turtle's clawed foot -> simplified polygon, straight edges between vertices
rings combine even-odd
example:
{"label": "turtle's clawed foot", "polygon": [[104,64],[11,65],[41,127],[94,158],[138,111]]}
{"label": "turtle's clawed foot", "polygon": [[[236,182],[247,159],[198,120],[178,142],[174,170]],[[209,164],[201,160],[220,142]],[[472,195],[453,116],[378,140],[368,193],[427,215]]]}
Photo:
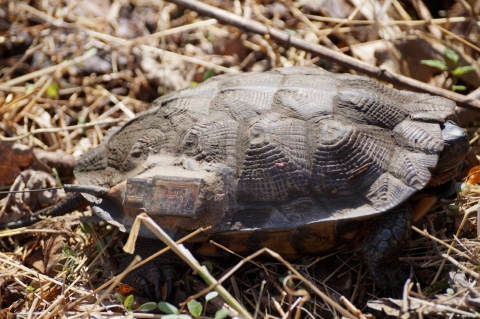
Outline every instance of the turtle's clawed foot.
{"label": "turtle's clawed foot", "polygon": [[405,205],[393,210],[385,213],[372,221],[369,225],[362,249],[366,264],[367,263],[376,282],[383,287],[388,288],[401,288],[408,277],[409,272],[408,265],[400,263],[398,259],[401,255],[403,251],[408,245],[408,240],[411,234],[411,227],[413,219],[413,215],[410,207]]}
{"label": "turtle's clawed foot", "polygon": [[[176,276],[177,275],[175,269],[178,269],[181,262],[173,253],[167,252],[142,266],[128,273],[122,282],[143,293],[151,300],[160,301],[167,300],[171,298]],[[140,255],[143,260],[165,247],[160,241],[156,240],[142,238],[138,238],[135,249],[135,253],[129,257],[122,259],[120,266],[122,272],[126,268],[133,259],[135,255]]]}

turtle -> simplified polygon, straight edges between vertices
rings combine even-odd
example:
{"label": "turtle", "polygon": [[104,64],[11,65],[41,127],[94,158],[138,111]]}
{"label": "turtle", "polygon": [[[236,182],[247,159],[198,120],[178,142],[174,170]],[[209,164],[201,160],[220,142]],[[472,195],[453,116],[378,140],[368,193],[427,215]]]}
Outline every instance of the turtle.
{"label": "turtle", "polygon": [[[138,213],[146,213],[172,237],[177,238],[202,227],[211,226],[210,230],[194,238],[190,247],[197,254],[221,254],[217,247],[210,244],[211,239],[239,254],[246,254],[267,247],[286,257],[320,254],[338,249],[360,240],[364,258],[375,280],[388,285],[398,281],[398,258],[408,244],[412,223],[421,216],[414,216],[410,201],[427,190],[449,189],[469,148],[467,134],[455,124],[455,103],[442,97],[397,90],[363,76],[331,73],[319,67],[298,67],[276,68],[267,72],[217,75],[196,86],[165,95],[154,101],[151,108],[115,130],[97,147],[85,153],[79,160],[74,171],[78,183],[90,189],[84,194],[94,213],[128,233]],[[147,228],[141,228],[139,237],[155,238]],[[159,279],[143,278],[153,284],[158,292]],[[139,247],[149,251],[149,243]]]}

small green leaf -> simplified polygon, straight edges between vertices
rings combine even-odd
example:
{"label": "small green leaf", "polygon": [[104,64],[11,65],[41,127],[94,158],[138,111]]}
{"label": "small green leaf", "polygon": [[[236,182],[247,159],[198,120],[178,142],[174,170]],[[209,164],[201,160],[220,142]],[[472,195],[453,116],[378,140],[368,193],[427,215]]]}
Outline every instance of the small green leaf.
{"label": "small green leaf", "polygon": [[465,91],[467,88],[465,86],[461,85],[452,85],[452,87],[451,88],[453,92],[458,91]]}
{"label": "small green leaf", "polygon": [[166,302],[159,302],[157,306],[158,306],[158,310],[159,309],[163,312],[167,314],[178,314],[179,312],[178,308]]}
{"label": "small green leaf", "polygon": [[222,319],[227,317],[228,315],[228,310],[227,310],[223,308],[219,310],[215,313],[215,319]]}
{"label": "small green leaf", "polygon": [[212,271],[213,273],[213,266],[211,262],[207,261],[203,261],[201,264],[205,266],[206,266],[206,267],[211,275]]}
{"label": "small green leaf", "polygon": [[476,69],[475,66],[469,65],[471,66],[464,66],[458,67],[450,73],[455,76],[460,76],[464,74],[472,71]]}
{"label": "small green leaf", "polygon": [[198,84],[198,82],[192,81],[190,83],[190,87],[196,87]]}
{"label": "small green leaf", "polygon": [[142,304],[137,310],[141,312],[147,312],[155,310],[157,307],[157,303],[153,302],[147,302],[149,303]]}
{"label": "small green leaf", "polygon": [[46,92],[49,98],[56,98],[58,96],[59,90],[58,84],[56,82],[52,82],[50,86],[47,88]]}
{"label": "small green leaf", "polygon": [[458,212],[459,211],[459,207],[460,206],[456,205],[450,204],[452,205],[448,205],[447,208],[449,210],[454,212]]}
{"label": "small green leaf", "polygon": [[454,290],[451,288],[447,288],[446,291],[448,295],[453,295],[454,294]]}
{"label": "small green leaf", "polygon": [[115,296],[118,301],[123,304],[124,298],[120,293],[115,293]]}
{"label": "small green leaf", "polygon": [[56,168],[54,166],[52,169],[52,173],[54,174],[57,185],[55,186],[59,187],[62,187],[63,185],[60,179],[59,173],[58,172]]}
{"label": "small green leaf", "polygon": [[87,223],[82,222],[80,225],[81,227],[82,232],[86,233],[87,234],[92,234],[93,232],[93,231],[89,224]]}
{"label": "small green leaf", "polygon": [[444,55],[454,63],[457,64],[459,59],[459,55],[453,50],[445,46]]}
{"label": "small green leaf", "polygon": [[210,292],[205,296],[206,303],[207,302],[214,298],[218,296],[218,292],[214,291]]}
{"label": "small green leaf", "polygon": [[215,76],[215,72],[211,69],[209,69],[203,74],[201,82],[205,81],[210,78],[214,76]]}
{"label": "small green leaf", "polygon": [[214,34],[210,33],[212,32],[207,32],[206,38],[207,40],[208,41],[212,43],[215,41],[215,37]]}
{"label": "small green leaf", "polygon": [[443,71],[445,71],[449,68],[447,66],[444,62],[434,59],[436,60],[421,60],[420,62],[425,65],[439,69]]}
{"label": "small green leaf", "polygon": [[68,244],[69,243],[65,243],[64,247],[63,248],[63,253],[67,256],[73,256],[75,253],[75,251],[71,249],[70,248]]}
{"label": "small green leaf", "polygon": [[188,311],[195,317],[199,317],[202,313],[203,307],[201,303],[193,299],[187,303]]}
{"label": "small green leaf", "polygon": [[127,310],[128,311],[130,312],[132,309],[132,307],[134,303],[134,296],[132,295],[131,295],[127,296],[127,297],[123,303],[123,304]]}
{"label": "small green leaf", "polygon": [[170,314],[168,315],[162,316],[162,319],[191,319],[193,318],[189,315],[183,314]]}
{"label": "small green leaf", "polygon": [[31,286],[26,286],[27,290],[31,292],[35,291],[35,288]]}

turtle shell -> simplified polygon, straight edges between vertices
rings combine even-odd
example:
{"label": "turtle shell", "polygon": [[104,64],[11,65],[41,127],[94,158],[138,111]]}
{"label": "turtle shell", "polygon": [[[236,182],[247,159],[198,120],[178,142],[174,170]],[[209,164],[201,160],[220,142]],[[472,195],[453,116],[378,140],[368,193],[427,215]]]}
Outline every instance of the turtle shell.
{"label": "turtle shell", "polygon": [[155,101],[151,109],[125,124],[98,147],[86,153],[77,164],[75,174],[80,184],[112,187],[109,198],[114,208],[106,209],[112,218],[129,228],[138,212],[146,212],[171,234],[179,234],[207,226],[212,226],[211,232],[219,238],[249,238],[237,241],[239,246],[291,238],[294,232],[302,236],[294,250],[304,249],[306,233],[315,242],[326,242],[326,248],[334,246],[340,237],[349,237],[350,226],[398,206],[427,185],[444,144],[440,125],[453,114],[455,105],[452,101],[439,97],[396,90],[365,77],[343,74],[333,74],[316,67],[290,67],[264,72],[216,76],[197,86],[169,94]]}

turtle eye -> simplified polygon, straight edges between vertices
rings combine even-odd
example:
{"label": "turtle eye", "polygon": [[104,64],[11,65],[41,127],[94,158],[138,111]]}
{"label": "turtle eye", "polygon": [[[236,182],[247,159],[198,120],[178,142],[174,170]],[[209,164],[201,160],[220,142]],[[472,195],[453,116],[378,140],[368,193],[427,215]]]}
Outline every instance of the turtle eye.
{"label": "turtle eye", "polygon": [[131,150],[129,155],[135,158],[139,158],[143,153],[143,144],[139,142],[138,142],[136,143],[135,143]]}
{"label": "turtle eye", "polygon": [[183,143],[183,147],[187,153],[185,154],[189,155],[193,155],[188,153],[196,153],[197,151],[199,138],[197,132],[189,132],[185,137]]}
{"label": "turtle eye", "polygon": [[197,132],[189,132],[186,136],[184,142],[185,145],[187,146],[191,146],[196,145],[198,141],[198,137],[196,133]]}

